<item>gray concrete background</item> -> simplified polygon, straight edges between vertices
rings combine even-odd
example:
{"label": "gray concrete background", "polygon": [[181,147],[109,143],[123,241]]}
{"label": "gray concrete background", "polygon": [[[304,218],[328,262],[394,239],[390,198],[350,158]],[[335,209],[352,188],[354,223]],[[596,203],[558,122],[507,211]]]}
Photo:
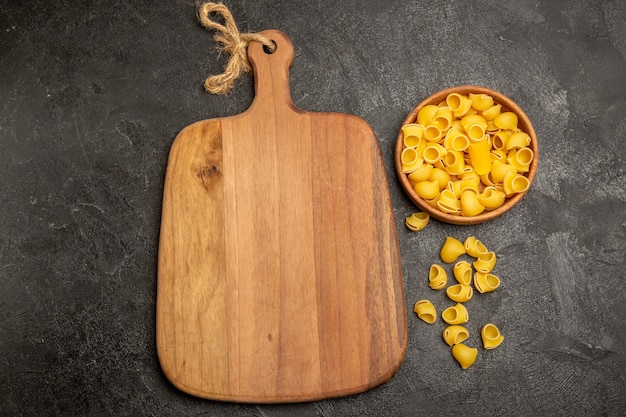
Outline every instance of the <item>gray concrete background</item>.
{"label": "gray concrete background", "polygon": [[[387,170],[401,246],[407,304],[425,297],[444,307],[444,296],[427,289],[426,274],[446,236],[476,236],[499,255],[495,271],[504,282],[498,291],[469,301],[471,344],[479,345],[479,326],[493,320],[506,336],[504,344],[494,351],[480,350],[476,365],[462,372],[440,337],[443,324],[425,325],[409,310],[409,345],[403,366],[389,382],[364,394],[296,405],[241,405],[200,400],[172,388],[159,369],[155,346],[156,259],[164,172],[169,148],[179,129],[198,120],[237,114],[248,108],[253,96],[251,77],[243,76],[233,93],[225,97],[207,95],[201,88],[204,77],[220,72],[224,61],[217,56],[211,36],[197,24],[192,0],[0,1],[0,415],[265,416],[611,416],[626,415],[626,289],[626,163],[626,4],[622,1],[475,0],[459,1],[227,1],[242,32],[277,28],[291,36],[297,54],[291,76],[293,101],[304,110],[353,113],[369,122],[379,139]],[[411,233],[403,226],[403,217],[416,210],[398,186],[393,167],[393,145],[402,121],[416,103],[439,89],[460,84],[478,84],[498,90],[514,99],[529,115],[538,133],[541,155],[538,175],[528,195],[510,213],[483,225],[460,227],[433,221],[423,233]]]}

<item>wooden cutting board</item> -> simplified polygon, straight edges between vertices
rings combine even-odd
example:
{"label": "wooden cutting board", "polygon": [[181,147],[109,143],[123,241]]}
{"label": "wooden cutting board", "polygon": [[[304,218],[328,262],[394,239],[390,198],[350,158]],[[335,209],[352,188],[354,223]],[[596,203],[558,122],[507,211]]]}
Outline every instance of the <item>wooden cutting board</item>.
{"label": "wooden cutting board", "polygon": [[383,162],[376,137],[366,121],[348,114],[304,112],[292,103],[289,90],[289,69],[294,57],[292,42],[280,31],[261,32],[277,44],[275,53],[266,53],[260,43],[251,42],[247,52],[255,71],[255,98],[247,111],[235,116],[196,122],[181,131],[171,147],[165,181],[158,265],[157,344],[159,359],[167,378],[182,391],[205,398],[238,402],[300,402],[357,393],[385,382],[397,371],[404,357],[407,341],[407,317],[396,229]]}

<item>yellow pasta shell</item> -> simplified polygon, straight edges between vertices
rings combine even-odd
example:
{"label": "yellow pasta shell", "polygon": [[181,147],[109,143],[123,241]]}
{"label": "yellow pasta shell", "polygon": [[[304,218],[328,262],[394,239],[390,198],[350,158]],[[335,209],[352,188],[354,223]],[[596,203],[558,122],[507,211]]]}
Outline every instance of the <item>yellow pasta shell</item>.
{"label": "yellow pasta shell", "polygon": [[447,151],[443,146],[438,143],[428,143],[425,147],[423,151],[423,158],[425,162],[432,164],[439,162],[446,155]]}
{"label": "yellow pasta shell", "polygon": [[506,152],[502,149],[492,149],[491,153],[492,161],[496,161],[505,162],[508,156]]}
{"label": "yellow pasta shell", "polygon": [[472,268],[469,262],[465,261],[459,261],[454,265],[453,270],[453,274],[458,283],[465,285],[470,285],[472,278]]}
{"label": "yellow pasta shell", "polygon": [[421,231],[426,227],[429,222],[430,217],[428,213],[424,212],[418,212],[412,214],[405,219],[405,223],[408,228],[413,231]]}
{"label": "yellow pasta shell", "polygon": [[420,300],[415,303],[414,307],[414,311],[420,319],[429,324],[435,323],[437,317],[437,313],[435,307],[431,301],[427,300]]}
{"label": "yellow pasta shell", "polygon": [[439,183],[439,189],[440,191],[446,188],[448,183],[450,180],[450,174],[448,173],[443,169],[435,167],[431,172],[431,174],[429,178],[430,181],[435,181]]}
{"label": "yellow pasta shell", "polygon": [[427,181],[422,181],[415,184],[414,189],[417,194],[421,197],[426,200],[430,200],[436,198],[439,194],[440,187],[438,181],[431,181],[425,180]]}
{"label": "yellow pasta shell", "polygon": [[498,131],[500,131],[499,130],[495,124],[495,122],[493,121],[488,121],[486,131],[489,133],[494,133]]}
{"label": "yellow pasta shell", "polygon": [[461,197],[460,201],[461,205],[461,214],[464,216],[475,216],[481,214],[485,209],[484,205],[479,201],[477,195],[476,191],[467,189],[463,191]]}
{"label": "yellow pasta shell", "polygon": [[487,323],[481,330],[481,336],[483,343],[483,347],[486,349],[493,349],[501,345],[504,340],[504,336],[500,332],[498,328],[492,323]]}
{"label": "yellow pasta shell", "polygon": [[431,289],[435,290],[439,290],[445,288],[448,279],[447,274],[445,270],[441,265],[437,264],[432,264],[429,269],[429,285]]}
{"label": "yellow pasta shell", "polygon": [[466,177],[462,176],[462,178],[460,182],[459,191],[459,192],[461,196],[464,191],[468,190],[476,192],[478,192],[478,188],[480,183],[480,179],[477,175],[476,177],[472,176],[468,176]]}
{"label": "yellow pasta shell", "polygon": [[429,284],[430,288],[434,290],[441,290],[445,287],[447,282],[444,277],[437,277],[437,278],[430,281]]}
{"label": "yellow pasta shell", "polygon": [[515,131],[517,128],[518,118],[516,114],[512,112],[505,112],[498,115],[494,120],[494,122],[498,128],[505,130]]}
{"label": "yellow pasta shell", "polygon": [[461,123],[459,119],[456,119],[452,122],[450,130],[451,129],[452,130],[462,131],[463,129]]}
{"label": "yellow pasta shell", "polygon": [[491,174],[491,172],[488,173],[480,176],[480,182],[487,186],[495,186],[496,184],[493,180]]}
{"label": "yellow pasta shell", "polygon": [[[461,215],[461,203],[458,199],[441,198],[441,195],[439,195],[439,199],[437,201],[437,208],[445,213],[452,214],[456,216]],[[450,190],[445,190],[448,191]]]}
{"label": "yellow pasta shell", "polygon": [[467,254],[473,257],[477,258],[480,256],[489,252],[483,243],[474,236],[470,236],[466,238],[464,243],[464,247]]}
{"label": "yellow pasta shell", "polygon": [[464,154],[460,151],[449,149],[444,158],[444,162],[446,171],[452,175],[461,175],[464,171],[465,165],[463,155]]}
{"label": "yellow pasta shell", "polygon": [[403,173],[410,173],[414,171],[420,167],[423,163],[423,160],[418,154],[417,150],[414,148],[404,148],[401,153],[402,169]]}
{"label": "yellow pasta shell", "polygon": [[474,275],[474,286],[478,292],[482,293],[486,293],[496,290],[500,285],[500,279],[496,275],[489,273],[476,272]]}
{"label": "yellow pasta shell", "polygon": [[474,113],[475,114],[469,114],[465,116],[461,119],[461,125],[467,133],[471,125],[478,125],[482,127],[482,130],[486,130],[487,126],[487,122],[485,118],[479,115]]}
{"label": "yellow pasta shell", "polygon": [[441,201],[437,201],[437,203],[436,207],[441,211],[448,214],[455,215],[461,215],[461,211],[459,207],[455,205],[449,205],[444,202],[442,203]]}
{"label": "yellow pasta shell", "polygon": [[469,140],[467,136],[461,131],[455,128],[451,128],[446,134],[444,141],[444,147],[448,150],[453,150],[461,152],[465,151],[469,145]]}
{"label": "yellow pasta shell", "polygon": [[488,253],[480,254],[477,258],[473,263],[474,269],[479,272],[483,273],[487,273],[492,271],[495,266],[496,262],[496,256],[495,252],[486,252]]}
{"label": "yellow pasta shell", "polygon": [[447,296],[453,301],[460,303],[467,302],[472,298],[473,294],[473,290],[471,286],[462,284],[456,284],[447,288],[446,291]]}
{"label": "yellow pasta shell", "polygon": [[484,205],[486,210],[492,210],[497,208],[501,206],[504,202],[506,197],[504,192],[498,190],[494,187],[485,187],[485,189],[477,196],[480,202]]}
{"label": "yellow pasta shell", "polygon": [[423,181],[428,180],[432,172],[433,166],[429,164],[422,164],[414,171],[409,174],[408,177],[409,180],[413,186],[417,183]]}
{"label": "yellow pasta shell", "polygon": [[439,107],[437,111],[434,116],[433,121],[438,128],[443,132],[449,129],[453,120],[453,113],[450,107]]}
{"label": "yellow pasta shell", "polygon": [[405,147],[408,148],[413,148],[417,150],[420,155],[422,151],[423,153],[423,149],[425,146],[424,140],[422,137],[418,137],[413,135],[409,136],[404,136],[403,141]]}
{"label": "yellow pasta shell", "polygon": [[420,109],[417,115],[417,124],[424,125],[422,126],[427,126],[431,124],[436,113],[439,107],[435,105],[426,105]]}
{"label": "yellow pasta shell", "polygon": [[447,188],[454,193],[455,196],[460,196],[461,194],[461,180],[451,180],[448,184]]}
{"label": "yellow pasta shell", "polygon": [[527,133],[520,131],[512,133],[507,139],[506,142],[505,147],[507,151],[514,148],[520,148],[529,146],[531,142],[531,138]]}
{"label": "yellow pasta shell", "polygon": [[417,124],[413,123],[411,124],[407,124],[402,126],[401,130],[403,135],[403,142],[406,147],[412,147],[416,148],[422,140],[424,131],[424,126]]}
{"label": "yellow pasta shell", "polygon": [[517,169],[513,166],[502,162],[497,160],[492,162],[491,167],[491,176],[492,180],[496,183],[502,183],[506,175],[509,173],[517,174]]}
{"label": "yellow pasta shell", "polygon": [[457,361],[463,369],[467,369],[474,364],[477,357],[477,349],[469,347],[462,343],[458,343],[452,347],[452,355]]}
{"label": "yellow pasta shell", "polygon": [[443,133],[441,129],[436,125],[430,125],[425,128],[425,129],[423,137],[427,142],[437,142],[443,137]]}
{"label": "yellow pasta shell", "polygon": [[458,325],[452,325],[445,328],[442,333],[442,336],[445,342],[450,346],[457,345],[455,344],[461,343],[469,338],[469,331],[465,327]]}
{"label": "yellow pasta shell", "polygon": [[530,148],[526,147],[516,148],[510,150],[507,156],[507,162],[516,168],[518,172],[528,172],[529,168],[534,156],[533,152]]}
{"label": "yellow pasta shell", "polygon": [[485,119],[489,122],[494,120],[501,112],[502,105],[500,104],[496,104],[487,109],[482,111],[482,114]]}
{"label": "yellow pasta shell", "polygon": [[501,150],[506,149],[506,142],[509,137],[512,133],[511,131],[505,130],[500,130],[496,132],[494,132],[492,140],[492,147],[496,150]]}
{"label": "yellow pasta shell", "polygon": [[461,206],[460,207],[460,202],[449,188],[446,188],[440,193],[438,201],[438,205],[442,204],[442,205],[453,208],[456,210],[460,210]]}
{"label": "yellow pasta shell", "polygon": [[438,198],[439,195],[432,199],[428,199],[424,201],[430,206],[434,208],[437,208]]}
{"label": "yellow pasta shell", "polygon": [[504,193],[508,196],[518,193],[525,192],[529,188],[530,182],[527,177],[517,174],[510,172],[505,175],[503,182]]}
{"label": "yellow pasta shell", "polygon": [[494,105],[493,97],[487,94],[483,94],[469,93],[468,95],[472,103],[472,107],[477,110],[482,111],[486,110]]}
{"label": "yellow pasta shell", "polygon": [[455,262],[457,258],[461,255],[465,253],[465,248],[463,244],[458,240],[452,237],[447,237],[440,251],[440,256],[443,261],[447,263],[451,263]]}
{"label": "yellow pasta shell", "polygon": [[486,128],[481,125],[477,123],[467,127],[466,131],[470,144],[477,143],[481,141],[485,138],[486,132]]}
{"label": "yellow pasta shell", "polygon": [[[491,148],[489,142],[485,136],[481,141],[469,144],[468,151],[470,160],[476,174],[481,175],[486,174],[490,171],[492,167],[491,153]],[[470,141],[472,140],[470,135]]]}
{"label": "yellow pasta shell", "polygon": [[461,176],[461,179],[465,180],[466,179],[475,179],[477,180],[476,184],[478,184],[479,178],[479,176],[471,166],[466,166],[466,168]]}
{"label": "yellow pasta shell", "polygon": [[472,103],[469,97],[456,93],[450,93],[446,98],[446,104],[450,107],[453,112],[454,116],[458,118],[464,116],[468,112],[472,105]]}
{"label": "yellow pasta shell", "polygon": [[447,323],[451,325],[463,324],[469,322],[469,317],[468,312],[465,306],[458,302],[455,306],[449,307],[445,309],[442,313],[442,319]]}

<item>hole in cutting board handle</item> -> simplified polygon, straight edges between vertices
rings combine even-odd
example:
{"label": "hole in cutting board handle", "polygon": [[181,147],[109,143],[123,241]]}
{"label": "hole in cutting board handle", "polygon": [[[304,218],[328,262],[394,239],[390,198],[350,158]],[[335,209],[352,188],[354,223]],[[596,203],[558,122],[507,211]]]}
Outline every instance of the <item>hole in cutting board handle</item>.
{"label": "hole in cutting board handle", "polygon": [[270,50],[270,49],[267,45],[263,45],[263,49],[266,54],[272,54],[276,51],[278,47],[275,41],[271,39],[270,40],[274,46],[273,50]]}

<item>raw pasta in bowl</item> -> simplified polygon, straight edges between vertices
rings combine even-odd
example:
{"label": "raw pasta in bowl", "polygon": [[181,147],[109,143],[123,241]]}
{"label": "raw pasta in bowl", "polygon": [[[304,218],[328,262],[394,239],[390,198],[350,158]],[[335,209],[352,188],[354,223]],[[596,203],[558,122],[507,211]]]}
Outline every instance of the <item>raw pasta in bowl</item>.
{"label": "raw pasta in bowl", "polygon": [[534,179],[538,163],[538,146],[535,131],[529,119],[517,104],[499,92],[479,86],[460,86],[443,90],[430,96],[416,107],[406,118],[398,135],[395,153],[396,172],[403,189],[412,201],[429,215],[443,221],[454,224],[476,224],[495,218],[510,209],[525,195]]}

